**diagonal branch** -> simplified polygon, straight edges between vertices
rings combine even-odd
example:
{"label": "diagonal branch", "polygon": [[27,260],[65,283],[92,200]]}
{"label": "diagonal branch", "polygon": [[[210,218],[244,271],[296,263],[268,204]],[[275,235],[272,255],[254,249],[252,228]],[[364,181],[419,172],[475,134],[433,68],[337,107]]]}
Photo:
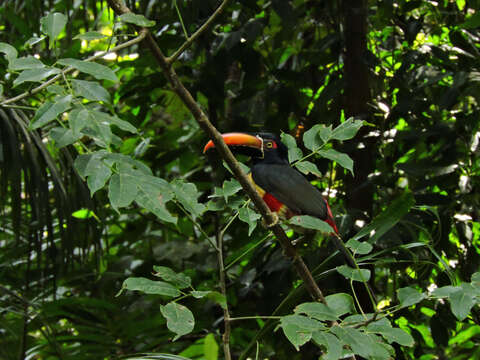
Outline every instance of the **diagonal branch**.
{"label": "diagonal branch", "polygon": [[[325,299],[322,292],[316,283],[311,273],[301,257],[279,224],[276,216],[270,210],[241,169],[236,159],[226,144],[218,131],[211,123],[206,115],[180,80],[175,71],[149,31],[150,30],[141,27],[140,31],[146,31],[145,43],[149,47],[168,80],[176,93],[190,111],[203,131],[211,138],[214,143],[217,150],[229,166],[235,176],[253,203],[280,243],[286,256],[291,260],[298,274],[303,281],[309,293],[314,300],[326,303]],[[107,0],[111,8],[113,8],[117,15],[121,15],[131,11],[119,0]]]}

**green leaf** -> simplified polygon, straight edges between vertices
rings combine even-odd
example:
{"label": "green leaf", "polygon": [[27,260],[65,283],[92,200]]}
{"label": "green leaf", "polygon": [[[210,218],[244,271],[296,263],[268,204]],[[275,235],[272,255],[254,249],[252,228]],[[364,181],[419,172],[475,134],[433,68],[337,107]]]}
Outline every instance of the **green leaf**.
{"label": "green leaf", "polygon": [[64,96],[68,94],[65,87],[56,84],[52,84],[47,87],[47,91],[53,94],[58,95]]}
{"label": "green leaf", "polygon": [[94,31],[90,31],[85,33],[76,35],[73,39],[86,40],[86,41],[97,40],[102,39],[107,37],[107,36],[99,32]]}
{"label": "green leaf", "polygon": [[104,163],[104,159],[105,153],[101,152],[90,154],[85,154],[78,156],[75,160],[74,165],[79,173],[83,178],[87,177],[87,184],[90,190],[92,196],[99,189],[104,187],[106,183],[112,174],[110,166]]}
{"label": "green leaf", "polygon": [[239,219],[249,225],[248,235],[250,236],[253,231],[256,227],[257,226],[257,222],[261,217],[261,215],[257,213],[253,210],[247,206],[246,206],[239,209]]}
{"label": "green leaf", "polygon": [[363,126],[364,122],[361,120],[354,120],[353,118],[349,118],[334,129],[331,135],[331,138],[339,140],[347,140],[353,138],[361,127]]}
{"label": "green leaf", "polygon": [[452,293],[456,292],[460,287],[448,285],[440,288],[435,289],[432,293],[432,296],[439,298],[449,297]]}
{"label": "green leaf", "polygon": [[204,354],[205,360],[218,360],[218,357],[219,347],[216,341],[215,342],[215,337],[214,335],[210,333],[204,339]]}
{"label": "green leaf", "polygon": [[154,266],[154,276],[159,277],[167,282],[172,283],[175,287],[179,289],[183,289],[191,286],[191,278],[182,273],[177,273],[170,268],[162,266]]}
{"label": "green leaf", "polygon": [[140,277],[130,277],[124,281],[122,286],[122,290],[140,291],[147,294],[152,294],[161,295],[169,297],[176,297],[180,295],[180,292],[177,288],[170,284],[162,281],[154,281],[146,278]]}
{"label": "green leaf", "polygon": [[72,213],[72,216],[79,219],[84,219],[93,218],[94,216],[94,212],[89,209],[85,209],[85,208],[76,211]]}
{"label": "green leaf", "polygon": [[107,90],[103,87],[97,82],[80,80],[72,79],[73,89],[75,94],[83,97],[89,100],[96,101],[102,101],[110,104],[110,95]]}
{"label": "green leaf", "polygon": [[458,290],[449,295],[449,299],[451,307],[452,312],[457,318],[460,321],[464,320],[470,312],[472,307],[477,303],[474,296],[463,289],[459,288]]}
{"label": "green leaf", "polygon": [[58,36],[64,28],[67,22],[67,18],[64,14],[60,13],[50,13],[40,19],[41,31],[45,34],[50,38],[51,42],[50,48],[54,47],[53,46],[53,42]]}
{"label": "green leaf", "polygon": [[56,119],[59,115],[66,111],[70,108],[70,104],[72,99],[71,95],[61,97],[57,97],[53,103],[49,101],[43,104],[36,112],[32,119],[29,127],[33,130],[41,127]]}
{"label": "green leaf", "polygon": [[158,217],[161,220],[172,223],[176,224],[177,218],[171,215],[169,211],[166,209],[164,201],[162,200],[162,196],[160,195],[156,198],[150,197],[146,192],[140,191],[135,201],[139,204],[138,205],[148,210]]}
{"label": "green leaf", "polygon": [[294,137],[288,134],[284,133],[281,134],[281,139],[282,143],[286,145],[288,149],[288,158],[290,163],[291,163],[303,157],[303,153],[302,152],[297,146],[297,145],[296,141]]}
{"label": "green leaf", "polygon": [[11,70],[15,71],[29,69],[35,69],[44,68],[45,66],[40,60],[32,56],[26,56],[28,57],[15,58],[11,58],[13,59],[9,60],[9,64],[8,69]]}
{"label": "green leaf", "polygon": [[81,132],[88,124],[95,121],[94,117],[90,118],[89,119],[90,114],[89,110],[81,108],[74,108],[73,110],[69,112],[68,117],[68,121],[72,130],[77,133]]}
{"label": "green leaf", "polygon": [[303,141],[306,148],[312,151],[316,151],[324,145],[330,138],[332,130],[331,131],[331,126],[327,127],[322,124],[317,124],[303,134]]}
{"label": "green leaf", "polygon": [[389,343],[396,342],[402,346],[408,346],[410,347],[414,345],[414,340],[412,336],[404,330],[383,324],[379,324],[376,322],[371,323],[366,327],[369,332],[377,333],[384,337]]}
{"label": "green leaf", "polygon": [[203,298],[209,294],[210,294],[211,291],[191,291],[190,293],[194,298],[199,299]]}
{"label": "green leaf", "polygon": [[342,275],[348,279],[350,279],[354,281],[361,281],[359,282],[368,281],[370,278],[370,274],[371,276],[370,270],[366,269],[354,269],[346,265],[343,265],[336,268],[336,270]]}
{"label": "green leaf", "polygon": [[358,240],[363,237],[373,232],[374,233],[369,242],[374,243],[380,237],[388,231],[399,222],[401,218],[408,213],[411,208],[416,202],[412,193],[407,191],[395,199],[388,208],[374,218],[372,222],[357,233],[352,239]]}
{"label": "green leaf", "polygon": [[281,318],[280,324],[287,338],[298,351],[299,347],[303,345],[310,340],[312,336],[312,332],[320,330],[324,327],[321,322],[301,315],[289,315]]}
{"label": "green leaf", "polygon": [[353,167],[353,161],[347,154],[343,153],[341,153],[333,149],[329,149],[327,150],[320,150],[319,149],[318,154],[323,157],[331,160],[336,162],[336,163],[350,171],[354,176]]}
{"label": "green leaf", "polygon": [[161,220],[173,223],[177,223],[177,218],[171,215],[169,211],[166,208],[165,204],[173,198],[173,193],[170,184],[164,180],[150,175],[144,174],[139,171],[136,171],[137,181],[139,192],[135,201],[142,207],[150,211],[154,214]]}
{"label": "green leaf", "polygon": [[0,42],[0,53],[6,54],[5,55],[5,57],[9,62],[14,59],[18,56],[18,52],[17,52],[16,48],[9,44],[4,42]]}
{"label": "green leaf", "polygon": [[398,296],[398,298],[402,307],[408,307],[418,303],[427,297],[425,294],[418,291],[414,288],[410,287],[405,287],[397,290]]}
{"label": "green leaf", "polygon": [[129,206],[136,198],[138,193],[137,182],[135,178],[129,174],[124,172],[120,172],[120,174],[113,174],[110,179],[108,196],[112,207],[116,210],[120,208]]}
{"label": "green leaf", "polygon": [[322,356],[321,360],[336,360],[341,358],[343,345],[338,339],[337,337],[330,333],[323,331],[317,331],[312,334],[312,340],[319,345],[325,347],[326,353]]}
{"label": "green leaf", "polygon": [[45,36],[38,37],[36,36],[31,36],[25,43],[25,47],[32,47],[38,43],[42,41],[47,37]]}
{"label": "green leaf", "polygon": [[173,302],[171,302],[164,306],[161,305],[160,308],[162,314],[167,320],[167,326],[169,330],[177,334],[172,341],[174,341],[184,335],[189,333],[193,330],[195,322],[194,317],[191,311],[186,307],[180,304]]}
{"label": "green leaf", "polygon": [[227,307],[227,303],[226,298],[224,295],[217,291],[209,291],[209,293],[207,296],[208,298],[214,302],[222,307],[222,309],[226,309]]}
{"label": "green leaf", "polygon": [[176,198],[180,203],[194,218],[200,216],[206,209],[205,205],[198,202],[198,198],[200,194],[195,184],[185,182],[181,180],[176,180],[171,183]]}
{"label": "green leaf", "polygon": [[301,161],[294,164],[301,173],[307,174],[311,173],[319,177],[323,176],[322,175],[315,164],[309,161]]}
{"label": "green leaf", "polygon": [[129,12],[119,16],[120,20],[126,23],[131,23],[141,27],[151,27],[155,25],[155,21],[145,18],[145,16]]}
{"label": "green leaf", "polygon": [[307,303],[304,303],[297,306],[294,311],[297,314],[304,314],[312,318],[319,320],[328,320],[333,321],[338,319],[338,318],[334,310],[330,308],[326,305],[318,302],[311,302]]}
{"label": "green leaf", "polygon": [[345,328],[338,326],[333,326],[330,331],[337,336],[342,343],[348,344],[354,353],[366,358],[372,357],[378,359],[390,359],[390,355],[388,351],[383,347],[380,344],[374,336],[375,335],[368,335],[364,333],[357,329],[349,327]]}
{"label": "green leaf", "polygon": [[325,222],[317,218],[311,216],[305,215],[302,216],[296,216],[292,217],[289,221],[290,224],[302,227],[307,229],[311,229],[318,230],[324,233],[331,233],[335,231]]}
{"label": "green leaf", "polygon": [[355,312],[355,308],[353,298],[349,294],[343,293],[337,293],[327,296],[325,299],[328,307],[334,311],[337,317],[346,314]]}
{"label": "green leaf", "polygon": [[471,282],[473,287],[480,289],[480,272],[475,272],[471,277]]}
{"label": "green leaf", "polygon": [[351,249],[354,254],[360,254],[362,255],[370,253],[372,251],[373,247],[370,243],[364,242],[358,242],[360,241],[354,239],[350,239],[345,245]]}
{"label": "green leaf", "polygon": [[71,129],[67,129],[62,127],[56,127],[52,129],[51,129],[49,133],[50,138],[55,141],[57,147],[61,148],[65,146],[69,145],[75,142],[81,138],[82,134],[77,133],[76,135]]}
{"label": "green leaf", "polygon": [[118,78],[112,70],[106,66],[97,63],[84,61],[76,59],[70,58],[67,58],[58,60],[58,64],[66,66],[71,66],[76,69],[87,74],[91,75],[97,79],[102,80],[102,79],[109,80],[114,82],[118,82]]}
{"label": "green leaf", "polygon": [[16,79],[14,80],[13,85],[15,87],[25,82],[40,82],[46,78],[60,73],[60,70],[56,68],[46,67],[45,68],[29,69],[22,71]]}
{"label": "green leaf", "polygon": [[132,125],[128,122],[121,119],[114,115],[113,116],[108,114],[107,113],[95,110],[90,110],[91,112],[91,116],[98,122],[99,122],[110,125],[114,125],[125,131],[127,131],[131,133],[137,133],[137,129]]}
{"label": "green leaf", "polygon": [[227,200],[228,202],[228,198],[236,193],[240,190],[242,189],[242,187],[237,180],[233,179],[229,180],[225,180],[222,186],[222,188],[216,187],[215,190],[215,197],[224,197],[226,202]]}
{"label": "green leaf", "polygon": [[104,187],[106,183],[109,179],[112,173],[110,167],[103,163],[103,162],[97,162],[95,163],[97,166],[92,174],[88,176],[87,180],[87,184],[90,190],[91,196],[93,196],[95,192],[99,190]]}

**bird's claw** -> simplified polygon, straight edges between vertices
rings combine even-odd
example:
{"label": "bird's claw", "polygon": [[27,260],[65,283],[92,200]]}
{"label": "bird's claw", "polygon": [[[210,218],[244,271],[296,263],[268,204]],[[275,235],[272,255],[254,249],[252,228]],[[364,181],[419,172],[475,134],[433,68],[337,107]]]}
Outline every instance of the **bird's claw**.
{"label": "bird's claw", "polygon": [[262,224],[265,228],[269,229],[277,225],[279,221],[279,218],[277,214],[273,212],[272,211],[272,215],[273,221],[271,223],[267,223],[263,217],[262,220]]}

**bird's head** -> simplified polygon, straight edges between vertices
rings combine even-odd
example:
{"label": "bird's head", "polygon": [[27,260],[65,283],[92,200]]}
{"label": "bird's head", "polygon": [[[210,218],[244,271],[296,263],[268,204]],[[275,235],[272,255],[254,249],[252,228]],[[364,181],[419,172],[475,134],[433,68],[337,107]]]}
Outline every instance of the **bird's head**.
{"label": "bird's head", "polygon": [[[279,136],[269,133],[262,132],[253,134],[243,133],[226,133],[221,135],[227,146],[228,146],[235,152],[250,156],[256,162],[261,161],[267,163],[288,163],[288,149],[281,141]],[[204,153],[215,146],[211,139],[204,148]]]}

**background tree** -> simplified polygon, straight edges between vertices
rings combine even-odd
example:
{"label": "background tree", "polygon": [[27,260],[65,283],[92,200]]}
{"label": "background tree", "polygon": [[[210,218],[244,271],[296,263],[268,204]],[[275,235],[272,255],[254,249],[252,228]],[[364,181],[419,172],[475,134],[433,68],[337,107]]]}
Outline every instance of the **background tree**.
{"label": "background tree", "polygon": [[[0,225],[2,359],[40,358],[81,359],[111,358],[139,352],[165,352],[193,359],[224,358],[218,348],[224,328],[217,250],[210,244],[221,238],[226,269],[226,298],[232,317],[257,316],[254,320],[232,321],[230,347],[234,358],[253,356],[257,342],[259,358],[317,358],[327,349],[308,342],[297,352],[287,338],[272,330],[278,322],[261,316],[291,314],[297,305],[310,299],[280,247],[266,229],[254,227],[258,219],[218,158],[199,155],[207,138],[184,103],[176,95],[152,53],[132,25],[148,26],[159,48],[170,58],[215,11],[218,1],[163,2],[125,1],[130,10],[156,22],[126,17],[119,20],[105,2],[6,1],[0,10],[0,64],[2,99],[0,105],[0,202],[3,216]],[[296,127],[339,126],[351,115],[369,122],[353,140],[333,142],[334,148],[350,155],[355,162],[353,174],[329,158],[311,157],[322,176],[310,173],[311,180],[328,195],[345,241],[362,232],[373,251],[357,259],[362,268],[368,268],[380,308],[404,304],[387,318],[414,338],[413,348],[392,343],[397,359],[474,358],[478,355],[478,279],[471,276],[479,269],[478,176],[479,111],[478,102],[478,1],[276,1],[229,2],[219,17],[179,55],[173,69],[219,131],[281,131],[295,135]],[[126,278],[150,277],[154,264],[168,267],[190,278],[200,300],[189,297],[181,302],[195,314],[195,330],[172,343],[173,333],[166,327],[166,297],[127,291],[115,298]],[[342,259],[329,257],[335,251],[325,236],[297,246],[325,294],[352,293],[351,282],[334,269]],[[89,63],[106,66],[99,68],[76,62],[113,48],[112,52]],[[155,274],[179,284],[166,269],[156,267]],[[311,150],[299,135],[297,144],[306,156]],[[449,285],[441,294],[426,291]],[[417,295],[396,290],[417,288]],[[161,206],[151,201],[162,194]],[[44,83],[58,74],[58,82]]]}

